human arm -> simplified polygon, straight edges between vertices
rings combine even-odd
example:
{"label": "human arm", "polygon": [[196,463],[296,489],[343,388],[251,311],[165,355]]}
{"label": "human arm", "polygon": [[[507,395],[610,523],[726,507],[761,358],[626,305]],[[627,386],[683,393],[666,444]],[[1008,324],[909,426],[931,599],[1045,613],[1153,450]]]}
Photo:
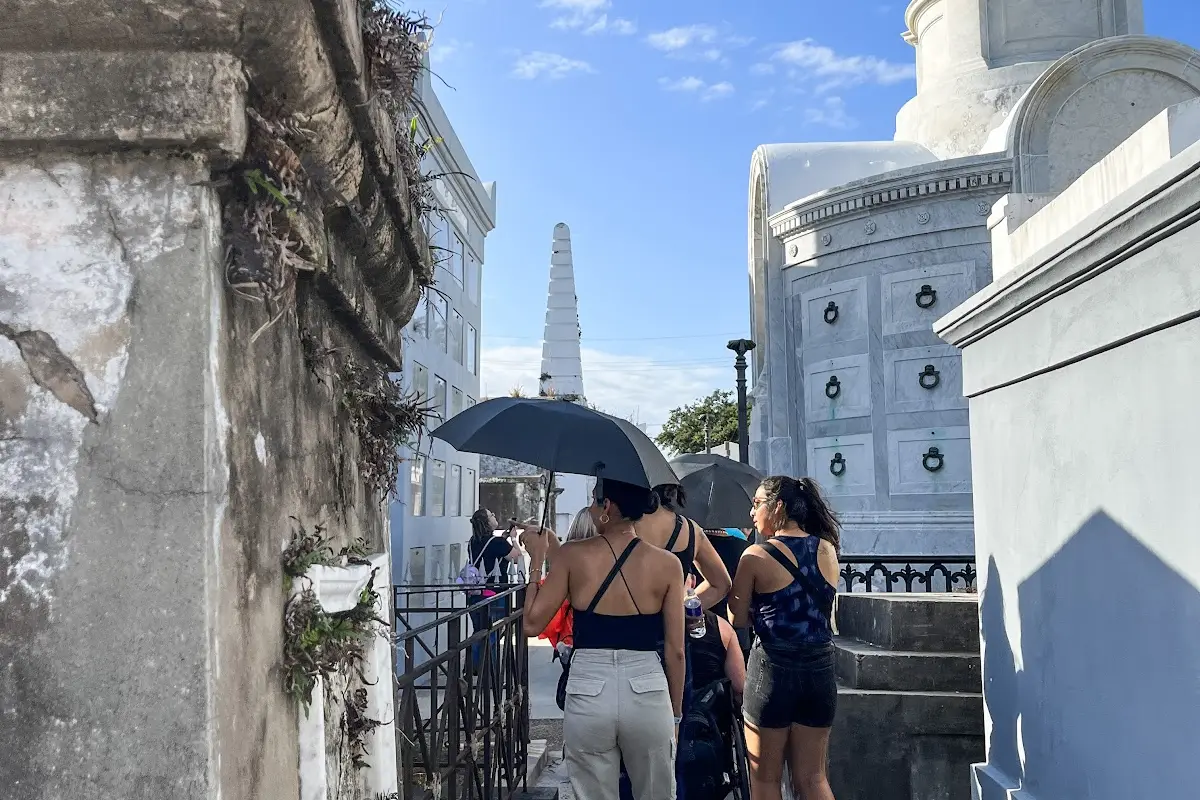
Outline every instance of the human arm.
{"label": "human arm", "polygon": [[663,600],[662,610],[664,630],[665,651],[664,669],[666,674],[673,713],[677,720],[681,715],[682,702],[686,667],[684,647],[684,578],[681,566],[675,556],[663,553],[668,556],[663,561],[664,570],[670,570],[669,563],[674,565],[674,570],[663,572],[670,576],[666,593]]}
{"label": "human arm", "polygon": [[548,573],[544,582],[539,584],[547,547],[545,534],[527,533],[523,537],[525,549],[529,554],[531,563],[525,597],[524,612],[526,632],[531,635],[541,634],[558,611],[567,597],[570,559],[570,548],[566,548],[560,553],[557,568]]}
{"label": "human arm", "polygon": [[749,627],[750,622],[749,615],[750,599],[753,593],[759,560],[759,555],[762,551],[761,547],[756,545],[748,548],[744,552],[739,562],[733,587],[730,593],[728,605],[734,627],[740,629]]}
{"label": "human arm", "polygon": [[695,561],[699,571],[704,579],[696,588],[696,594],[701,601],[702,606],[706,611],[725,598],[731,589],[731,580],[727,569],[706,535],[697,528],[696,535]]}
{"label": "human arm", "polygon": [[734,627],[718,616],[718,624],[723,645],[726,651],[725,668],[724,666],[726,676],[730,681],[735,703],[740,706],[744,690],[745,678],[745,660]]}
{"label": "human arm", "polygon": [[835,548],[831,543],[825,540],[821,540],[818,547],[817,560],[818,567],[825,580],[836,589],[838,585],[840,576],[840,568]]}

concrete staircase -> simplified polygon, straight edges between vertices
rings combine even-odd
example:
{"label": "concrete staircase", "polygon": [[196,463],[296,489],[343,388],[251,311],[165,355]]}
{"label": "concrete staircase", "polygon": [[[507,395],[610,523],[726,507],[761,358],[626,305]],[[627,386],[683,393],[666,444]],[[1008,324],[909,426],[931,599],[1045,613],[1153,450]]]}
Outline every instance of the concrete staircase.
{"label": "concrete staircase", "polygon": [[838,800],[971,800],[969,765],[983,760],[984,749],[977,596],[972,594],[890,593],[840,594],[837,618],[840,635],[836,641],[839,706],[830,746],[830,780]]}

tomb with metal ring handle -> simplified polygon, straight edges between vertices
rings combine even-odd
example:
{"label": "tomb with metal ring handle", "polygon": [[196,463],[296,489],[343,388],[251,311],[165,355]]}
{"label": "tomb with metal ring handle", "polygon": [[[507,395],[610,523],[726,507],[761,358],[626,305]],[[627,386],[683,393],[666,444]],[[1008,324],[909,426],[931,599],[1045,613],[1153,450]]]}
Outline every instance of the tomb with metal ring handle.
{"label": "tomb with metal ring handle", "polygon": [[829,469],[832,475],[837,476],[843,475],[846,470],[846,465],[847,463],[840,452],[836,452],[834,456],[831,460]]}
{"label": "tomb with metal ring handle", "polygon": [[922,372],[918,375],[919,384],[923,389],[932,390],[938,387],[940,383],[940,372],[931,364],[927,364]]}
{"label": "tomb with metal ring handle", "polygon": [[837,305],[834,301],[829,301],[823,312],[823,317],[826,324],[834,324],[837,320],[839,316],[839,309]]}
{"label": "tomb with metal ring handle", "polygon": [[933,289],[931,285],[922,285],[920,291],[917,292],[915,296],[916,305],[923,309],[931,308],[937,302],[937,292]]}
{"label": "tomb with metal ring handle", "polygon": [[832,375],[829,379],[825,387],[825,393],[828,399],[834,399],[840,395],[841,385],[836,375]]}
{"label": "tomb with metal ring handle", "polygon": [[931,446],[922,457],[922,465],[924,469],[930,472],[935,472],[939,471],[943,468],[945,459],[939,448]]}

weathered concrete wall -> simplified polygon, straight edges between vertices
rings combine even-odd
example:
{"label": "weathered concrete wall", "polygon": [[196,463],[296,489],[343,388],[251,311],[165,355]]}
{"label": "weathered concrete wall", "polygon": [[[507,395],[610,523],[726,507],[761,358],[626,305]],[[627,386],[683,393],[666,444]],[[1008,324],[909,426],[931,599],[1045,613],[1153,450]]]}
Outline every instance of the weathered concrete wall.
{"label": "weathered concrete wall", "polygon": [[[10,8],[0,34],[0,788],[6,800],[47,800],[60,797],[291,800],[299,795],[298,708],[280,690],[284,595],[280,558],[298,520],[308,527],[323,523],[337,543],[361,537],[375,553],[388,548],[387,522],[378,496],[361,480],[359,439],[342,404],[338,372],[347,359],[397,369],[400,331],[415,305],[419,262],[429,254],[406,198],[389,119],[369,96],[356,5],[322,0],[217,0],[207,3],[85,4],[44,0]],[[246,106],[266,96],[312,135],[302,156],[328,191],[301,211],[305,251],[317,258],[315,273],[294,275],[275,306],[246,298],[226,285],[231,222],[219,196],[219,170],[242,157],[248,133]],[[327,765],[350,799],[369,795],[362,775],[342,775],[336,751]],[[334,729],[343,709],[329,707]]]}
{"label": "weathered concrete wall", "polygon": [[97,403],[98,425],[34,384],[15,344],[0,338],[4,393],[0,440],[0,564],[4,585],[0,598],[0,664],[4,665],[0,710],[0,780],[17,800],[47,797],[68,789],[105,797],[166,795],[198,798],[211,782],[209,718],[215,690],[206,640],[215,635],[208,608],[219,581],[219,538],[227,480],[221,450],[228,425],[220,386],[221,259],[218,212],[211,191],[191,185],[207,177],[202,165],[172,158],[100,158],[0,163],[0,202],[6,210],[0,236],[0,321],[15,328],[45,331],[82,371]]}
{"label": "weathered concrete wall", "polygon": [[[963,348],[964,384],[971,406],[977,542],[981,579],[984,696],[987,713],[988,758],[972,770],[978,800],[1192,796],[1196,793],[1194,762],[1200,726],[1195,710],[1200,704],[1200,542],[1197,538],[1200,430],[1195,397],[1200,378],[1200,287],[1195,264],[1200,226],[1200,143],[1177,154],[1159,147],[1160,167],[1065,230],[1049,222],[1035,227],[1059,236],[1026,244],[1033,255],[938,323],[940,336]],[[1099,165],[1116,179],[1129,173],[1125,158],[1146,165],[1156,153],[1119,148]],[[1149,754],[1143,769],[1132,769],[1117,753]],[[1078,213],[1078,208],[1050,204],[1039,214]],[[1183,113],[1166,115],[1166,123],[1187,121]]]}

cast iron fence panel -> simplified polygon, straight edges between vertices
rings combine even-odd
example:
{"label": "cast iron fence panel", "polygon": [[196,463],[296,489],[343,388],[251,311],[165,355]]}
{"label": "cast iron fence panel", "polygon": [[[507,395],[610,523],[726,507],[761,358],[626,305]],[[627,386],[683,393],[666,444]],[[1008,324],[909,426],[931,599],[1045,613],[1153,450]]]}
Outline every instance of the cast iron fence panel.
{"label": "cast iron fence panel", "polygon": [[927,556],[899,555],[861,556],[839,556],[841,566],[839,591],[847,592],[862,591],[901,592],[976,592],[976,572],[974,556],[961,555]]}
{"label": "cast iron fence panel", "polygon": [[[495,586],[495,596],[467,606],[462,587],[401,585],[393,587],[397,661],[396,690],[398,761],[401,800],[490,800],[509,798],[527,789],[528,717],[528,651],[523,622],[524,584]],[[476,631],[470,620],[471,612],[481,610],[495,617],[489,627]],[[479,642],[482,657],[477,671],[471,668],[471,649]],[[494,636],[494,646],[484,644]]]}

